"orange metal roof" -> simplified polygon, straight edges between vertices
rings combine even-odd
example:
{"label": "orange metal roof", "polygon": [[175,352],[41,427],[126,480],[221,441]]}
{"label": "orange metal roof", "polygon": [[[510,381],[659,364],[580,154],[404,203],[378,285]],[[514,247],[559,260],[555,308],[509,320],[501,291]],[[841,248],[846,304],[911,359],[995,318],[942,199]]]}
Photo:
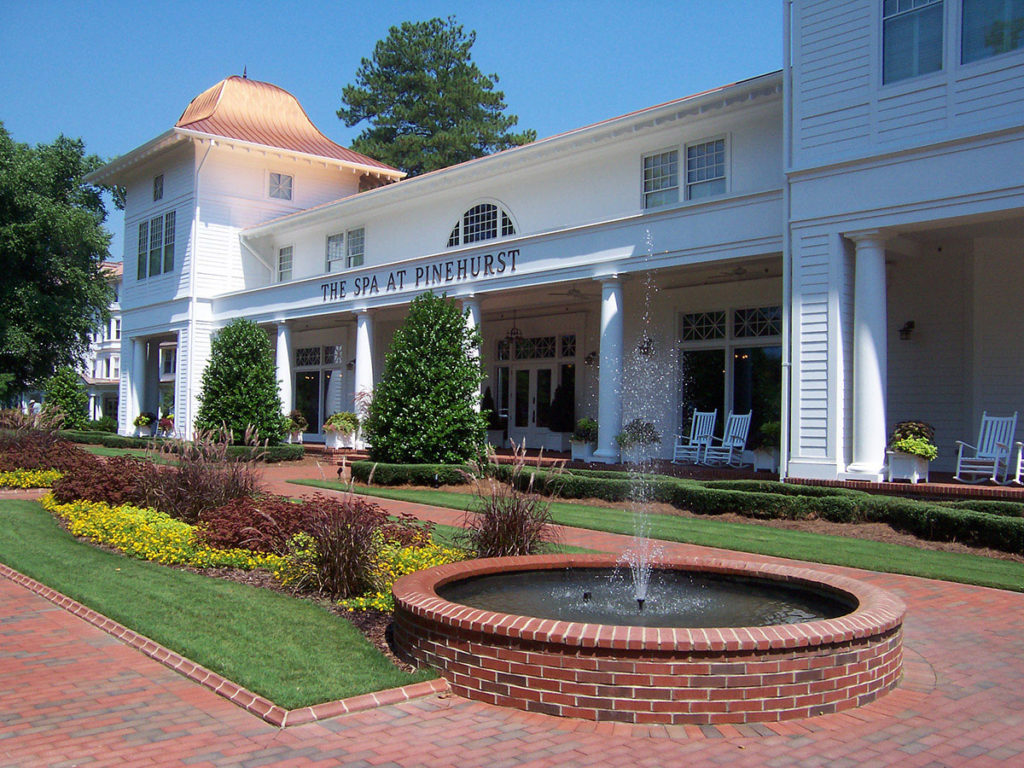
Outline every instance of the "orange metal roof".
{"label": "orange metal roof", "polygon": [[392,167],[332,142],[317,129],[293,95],[272,84],[231,75],[195,97],[178,120],[174,127],[221,137],[318,156],[331,158],[345,162],[377,168],[404,176]]}

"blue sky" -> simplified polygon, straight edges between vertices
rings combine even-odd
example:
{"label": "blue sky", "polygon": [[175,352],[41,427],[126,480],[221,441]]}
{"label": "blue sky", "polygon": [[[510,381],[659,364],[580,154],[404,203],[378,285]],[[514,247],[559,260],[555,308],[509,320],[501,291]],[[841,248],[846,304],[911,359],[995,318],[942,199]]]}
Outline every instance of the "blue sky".
{"label": "blue sky", "polygon": [[[534,128],[540,138],[779,68],[782,60],[782,0],[659,0],[627,2],[607,0],[432,2],[332,2],[122,1],[0,0],[0,120],[16,140],[33,144],[52,141],[59,133],[84,139],[87,150],[108,158],[128,151],[171,127],[193,96],[246,65],[250,78],[269,81],[294,93],[318,128],[338,143],[348,145],[362,127],[347,128],[336,116],[343,86],[352,82],[362,57],[370,57],[375,42],[401,21],[452,15],[467,29],[478,32],[472,55],[482,72],[498,74],[510,111],[519,116],[519,128]],[[120,259],[123,222],[115,210],[107,223],[116,234],[111,255]]]}

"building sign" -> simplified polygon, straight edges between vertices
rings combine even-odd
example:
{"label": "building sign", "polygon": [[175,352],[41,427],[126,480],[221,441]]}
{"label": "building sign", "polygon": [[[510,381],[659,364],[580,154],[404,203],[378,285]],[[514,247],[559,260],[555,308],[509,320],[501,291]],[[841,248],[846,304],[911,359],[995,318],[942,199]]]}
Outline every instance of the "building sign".
{"label": "building sign", "polygon": [[375,272],[365,275],[329,281],[321,284],[322,301],[326,302],[441,286],[473,280],[484,279],[516,271],[519,249],[510,249],[493,253],[429,262],[421,266]]}

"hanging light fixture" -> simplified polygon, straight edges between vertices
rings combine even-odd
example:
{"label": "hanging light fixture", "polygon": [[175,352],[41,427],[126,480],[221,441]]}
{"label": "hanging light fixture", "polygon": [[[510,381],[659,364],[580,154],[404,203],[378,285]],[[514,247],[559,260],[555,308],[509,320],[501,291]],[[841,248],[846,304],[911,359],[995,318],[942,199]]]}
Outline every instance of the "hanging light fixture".
{"label": "hanging light fixture", "polygon": [[513,312],[513,322],[505,337],[510,346],[515,345],[522,337],[521,331],[517,328],[516,321],[516,309]]}

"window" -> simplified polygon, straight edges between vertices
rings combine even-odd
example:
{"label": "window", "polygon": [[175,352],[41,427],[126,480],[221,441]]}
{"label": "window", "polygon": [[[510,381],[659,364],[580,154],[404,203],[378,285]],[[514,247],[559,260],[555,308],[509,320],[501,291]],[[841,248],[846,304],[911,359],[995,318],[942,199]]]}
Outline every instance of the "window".
{"label": "window", "polygon": [[738,338],[752,338],[781,335],[782,317],[781,306],[773,306],[745,309],[738,309],[734,311],[733,324],[733,337]]}
{"label": "window", "polygon": [[725,140],[720,138],[686,147],[687,200],[700,199],[715,195],[722,194],[726,191],[725,160]]}
{"label": "window", "polygon": [[173,210],[165,214],[140,223],[139,228],[137,278],[141,280],[172,271],[174,266],[174,252],[176,216]]}
{"label": "window", "polygon": [[704,341],[718,339],[724,339],[726,334],[726,313],[722,311],[712,311],[683,314],[681,321],[681,330],[680,337],[682,341]]}
{"label": "window", "polygon": [[448,247],[485,241],[499,237],[507,237],[515,234],[515,228],[511,218],[507,212],[492,203],[481,203],[467,210],[451,231],[448,243]]}
{"label": "window", "polygon": [[118,341],[121,337],[121,318],[115,318],[113,322],[114,322],[114,339]]}
{"label": "window", "polygon": [[345,261],[344,242],[344,234],[340,233],[327,236],[326,253],[326,269],[327,273],[339,271],[343,269]]}
{"label": "window", "polygon": [[111,359],[112,359],[112,378],[120,378],[119,356],[114,355]]}
{"label": "window", "polygon": [[163,195],[163,182],[164,180],[163,173],[153,178],[153,202],[158,201],[162,199]]}
{"label": "window", "polygon": [[175,373],[176,369],[176,360],[177,348],[165,348],[160,350],[161,362],[161,373],[165,375],[171,375]]}
{"label": "window", "polygon": [[112,362],[110,358],[105,358],[104,363],[104,376],[107,380],[111,378],[111,366]]}
{"label": "window", "polygon": [[963,0],[962,13],[962,42],[961,63],[967,63],[1015,50],[1024,47],[1024,0]]}
{"label": "window", "polygon": [[271,198],[286,200],[292,200],[292,191],[293,181],[292,176],[278,173],[269,173],[269,189],[268,193]]}
{"label": "window", "polygon": [[649,155],[643,158],[643,182],[644,208],[651,208],[667,204],[679,202],[678,173],[678,150],[672,150],[665,152]]}
{"label": "window", "polygon": [[289,246],[279,249],[278,262],[277,278],[279,282],[283,282],[291,280],[292,276],[293,254],[293,248]]}
{"label": "window", "polygon": [[883,0],[883,83],[889,83],[937,71],[942,70],[943,22],[943,0]]}
{"label": "window", "polygon": [[346,268],[354,268],[360,266],[364,263],[364,230],[363,227],[347,231]]}

